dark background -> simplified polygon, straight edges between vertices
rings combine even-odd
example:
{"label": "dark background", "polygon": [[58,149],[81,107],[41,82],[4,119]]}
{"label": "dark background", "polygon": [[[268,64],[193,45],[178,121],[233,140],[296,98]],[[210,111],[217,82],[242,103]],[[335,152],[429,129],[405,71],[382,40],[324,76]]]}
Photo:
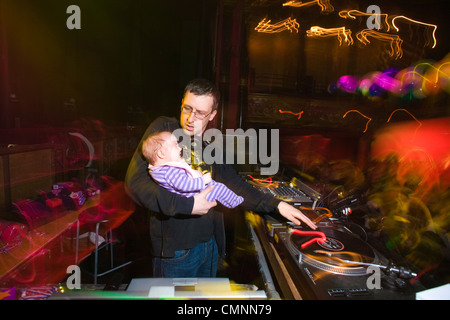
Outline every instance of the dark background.
{"label": "dark background", "polygon": [[[196,0],[174,1],[136,0],[131,1],[105,0],[54,1],[50,0],[0,0],[1,16],[1,128],[24,128],[44,126],[63,126],[82,118],[98,119],[102,121],[145,125],[158,115],[177,115],[183,88],[186,82],[193,77],[208,77],[221,87],[224,96],[222,106],[226,115],[236,99],[240,109],[245,108],[246,92],[240,91],[238,99],[233,96],[233,90],[247,85],[250,77],[261,72],[284,76],[294,75],[298,84],[295,89],[283,88],[291,94],[309,98],[313,97],[342,98],[311,88],[315,82],[317,89],[343,74],[361,74],[390,67],[405,68],[423,59],[442,60],[449,51],[446,1],[439,0],[387,1],[331,1],[336,11],[330,14],[322,14],[318,5],[301,9],[282,7],[284,1],[264,0],[243,1]],[[378,4],[384,13],[406,15],[414,19],[438,25],[437,33],[438,45],[433,49],[425,46],[421,35],[412,30],[403,43],[404,57],[398,61],[384,57],[380,52],[355,45],[335,51],[337,40],[330,38],[320,44],[305,38],[305,32],[312,24],[327,27],[347,25],[351,28],[364,28],[364,22],[351,22],[338,17],[337,11],[347,8],[357,8],[364,12],[369,4]],[[278,21],[291,16],[301,23],[299,34],[255,35],[254,26],[263,17]],[[81,30],[70,30],[66,27],[67,7],[74,4],[81,8]],[[439,108],[422,117],[441,117],[449,114],[447,94],[444,101],[438,99]],[[268,45],[262,50],[249,52],[249,47],[256,36],[259,42]],[[231,123],[239,126],[239,121],[233,118]]]}

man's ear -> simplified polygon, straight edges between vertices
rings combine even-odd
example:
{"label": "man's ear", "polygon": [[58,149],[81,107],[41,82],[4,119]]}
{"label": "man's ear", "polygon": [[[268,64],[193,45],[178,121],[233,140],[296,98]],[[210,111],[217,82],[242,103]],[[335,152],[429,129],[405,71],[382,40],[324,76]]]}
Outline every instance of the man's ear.
{"label": "man's ear", "polygon": [[212,121],[215,117],[217,113],[217,109],[215,110],[213,110],[209,116],[209,121]]}

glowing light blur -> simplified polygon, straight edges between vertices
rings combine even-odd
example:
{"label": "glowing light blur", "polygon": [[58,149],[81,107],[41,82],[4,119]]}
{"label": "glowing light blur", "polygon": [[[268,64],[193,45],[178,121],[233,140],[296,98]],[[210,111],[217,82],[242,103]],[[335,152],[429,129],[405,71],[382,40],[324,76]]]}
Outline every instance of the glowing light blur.
{"label": "glowing light blur", "polygon": [[349,46],[353,44],[353,39],[351,35],[351,30],[346,28],[345,26],[341,27],[333,28],[324,28],[317,26],[313,26],[310,28],[311,29],[306,31],[307,36],[313,38],[331,37],[335,37],[339,40],[339,44],[342,45],[342,41],[343,42]]}
{"label": "glowing light blur", "polygon": [[326,13],[330,13],[334,11],[334,7],[331,4],[329,0],[317,0],[306,2],[297,1],[293,0],[294,1],[288,1],[284,3],[283,2],[283,6],[288,6],[295,7],[299,8],[304,7],[315,5],[317,4],[321,8],[321,12]]}
{"label": "glowing light blur", "polygon": [[[369,171],[369,177],[370,189],[368,193],[369,204],[381,212],[380,226],[379,230],[388,238],[386,248],[401,254],[417,266],[422,269],[421,275],[436,269],[444,259],[445,249],[442,244],[442,239],[448,238],[450,230],[450,179],[448,162],[450,158],[450,140],[448,136],[450,129],[450,118],[423,120],[418,128],[417,121],[394,124],[390,124],[376,134],[371,148],[373,164]],[[392,117],[397,114],[393,112]]]}
{"label": "glowing light blur", "polygon": [[287,113],[292,114],[298,116],[298,118],[299,120],[304,112],[305,111],[303,111],[296,113],[295,113],[291,111],[286,111],[279,109],[279,113]]}
{"label": "glowing light blur", "polygon": [[[383,21],[385,28],[387,32],[390,30],[390,26],[387,19],[388,19],[388,14],[381,14],[369,13],[363,12],[355,9],[351,9],[349,10],[343,10],[339,12],[339,16],[342,18],[347,19],[356,19],[356,16],[362,16],[366,17],[373,16],[379,16],[381,21]],[[382,25],[380,25],[380,28],[382,28]]]}
{"label": "glowing light blur", "polygon": [[306,31],[306,35],[311,38],[337,37],[339,41],[339,45],[342,45],[342,42],[349,46],[353,44],[352,31],[349,29],[344,28],[346,27],[330,28],[323,28],[318,26],[314,26],[310,29]]}
{"label": "glowing light blur", "polygon": [[396,113],[398,111],[402,111],[408,113],[419,125],[416,129],[413,137],[415,137],[418,129],[422,126],[422,122],[421,122],[407,110],[405,109],[395,109],[390,115],[387,121],[388,122],[390,122],[391,119],[395,112]]}
{"label": "glowing light blur", "polygon": [[371,97],[380,97],[384,92],[397,96],[421,99],[431,95],[435,95],[443,91],[450,93],[450,55],[437,62],[420,62],[411,67],[400,70],[393,68],[389,68],[381,72],[377,71],[369,73],[361,77],[349,75],[342,75],[336,82],[336,84],[330,84],[330,88],[332,87],[353,94],[360,93],[364,96]]}
{"label": "glowing light blur", "polygon": [[369,117],[360,112],[361,111],[355,110],[350,110],[346,112],[343,116],[344,119],[346,117],[348,113],[353,112],[355,112],[359,114],[365,118],[369,120],[366,123],[366,124],[365,128],[363,132],[366,132],[368,128],[369,123],[372,121],[372,118]]}
{"label": "glowing light blur", "polygon": [[[75,210],[67,210],[58,218],[51,220],[46,224],[33,229],[30,228],[21,234],[22,238],[21,244],[2,254],[0,261],[0,276],[10,272],[18,265],[24,264],[27,268],[15,270],[11,274],[8,281],[12,281],[16,284],[23,284],[36,286],[59,283],[67,276],[66,272],[67,266],[75,264],[75,231],[76,221],[80,222],[81,233],[94,231],[94,222],[102,221],[101,233],[103,234],[120,226],[135,210],[135,205],[125,192],[124,183],[106,176],[102,178],[106,186],[101,193],[91,197],[80,207]],[[95,249],[94,242],[80,240],[80,247],[78,255],[81,259],[87,256]],[[41,214],[49,214],[47,211]]]}
{"label": "glowing light blur", "polygon": [[[393,26],[398,33],[399,29],[394,22],[399,19],[403,19],[410,23],[416,24],[423,25],[432,29],[431,36],[433,40],[433,43],[432,48],[435,48],[437,43],[436,37],[435,34],[437,29],[437,25],[431,24],[426,23],[415,20],[412,19],[405,16],[394,16],[391,21]],[[428,45],[430,41],[428,39],[426,44]]]}
{"label": "glowing light blur", "polygon": [[399,59],[403,56],[403,52],[401,48],[403,41],[398,35],[394,35],[377,31],[370,29],[366,29],[359,31],[356,35],[357,39],[362,43],[366,45],[370,43],[368,36],[384,42],[388,42],[390,46],[390,50],[389,55],[396,58],[394,59]]}
{"label": "glowing light blur", "polygon": [[355,92],[358,88],[359,82],[357,78],[352,76],[347,75],[343,75],[345,76],[340,77],[338,81],[338,87],[347,92],[351,93]]}
{"label": "glowing light blur", "polygon": [[[394,33],[400,31],[397,25],[400,21],[404,21],[409,24],[417,25],[425,28],[426,46],[436,47],[437,43],[436,35],[437,25],[423,22],[409,18],[403,15],[395,15],[391,16],[385,13],[379,13],[379,7],[377,12],[363,12],[356,9],[341,10],[338,14],[341,18],[355,20],[357,16],[368,18],[367,24],[367,28],[357,32],[356,37],[363,45],[368,45],[372,42],[368,38],[372,38],[389,44],[388,54],[396,60],[401,59],[403,55],[402,45],[404,40],[397,34],[388,33],[392,28]],[[353,44],[352,31],[345,26],[333,28],[325,28],[318,26],[312,26],[306,33],[308,37],[320,38],[325,37],[337,37],[341,46],[343,42],[349,46]],[[255,29],[259,32],[275,33],[286,30],[298,32],[298,23],[293,19],[290,18],[275,24],[271,24],[269,20],[264,19],[260,21]],[[286,2],[281,5],[299,8],[315,5],[320,5],[322,13],[329,13],[334,11],[334,7],[331,5],[329,0],[318,0],[306,2],[292,0]],[[376,18],[376,26],[372,27],[369,22],[371,18]],[[386,32],[379,32],[383,29]],[[411,28],[408,32],[412,33]]]}
{"label": "glowing light blur", "polygon": [[449,54],[447,57],[441,61],[434,64],[427,62],[422,62],[415,65],[414,67],[403,70],[399,76],[399,81],[401,82],[401,86],[411,89],[414,91],[415,96],[422,97],[432,94],[438,94],[442,89],[450,93],[450,67]]}
{"label": "glowing light blur", "polygon": [[287,30],[291,32],[292,33],[293,31],[297,33],[300,26],[298,22],[294,19],[288,18],[277,23],[271,23],[271,20],[266,20],[264,17],[258,24],[255,28],[256,31],[264,33],[277,33],[282,32]]}

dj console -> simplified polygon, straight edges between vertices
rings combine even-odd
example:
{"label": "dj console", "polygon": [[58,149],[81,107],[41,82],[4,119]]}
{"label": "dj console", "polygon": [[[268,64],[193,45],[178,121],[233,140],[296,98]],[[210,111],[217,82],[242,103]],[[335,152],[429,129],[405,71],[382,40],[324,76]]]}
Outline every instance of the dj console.
{"label": "dj console", "polygon": [[[394,264],[373,247],[349,224],[347,219],[343,219],[341,214],[334,214],[328,209],[325,214],[321,208],[305,210],[305,202],[310,204],[314,201],[314,197],[309,202],[302,199],[303,204],[300,210],[316,223],[318,229],[312,230],[304,224],[299,226],[271,217],[266,217],[260,220],[256,229],[258,236],[265,243],[264,248],[277,278],[283,289],[283,281],[286,291],[297,291],[297,295],[289,293],[284,295],[288,298],[315,299],[321,300],[326,299],[391,299],[414,299],[416,292],[424,289],[418,280],[412,281],[418,275],[412,271]],[[270,191],[258,186],[263,192],[278,193],[274,186]],[[297,195],[297,191],[291,190],[288,194]],[[280,190],[285,198],[288,191]],[[308,196],[307,191],[302,194]],[[285,190],[287,185],[282,185]],[[291,185],[290,188],[297,189]]]}
{"label": "dj console", "polygon": [[267,222],[266,226],[269,239],[286,267],[295,285],[298,289],[303,299],[414,299],[416,290],[408,281],[417,275],[409,270],[395,266],[368,244],[342,225],[328,221],[317,223],[318,228],[313,231],[306,227],[293,226],[283,223]]}

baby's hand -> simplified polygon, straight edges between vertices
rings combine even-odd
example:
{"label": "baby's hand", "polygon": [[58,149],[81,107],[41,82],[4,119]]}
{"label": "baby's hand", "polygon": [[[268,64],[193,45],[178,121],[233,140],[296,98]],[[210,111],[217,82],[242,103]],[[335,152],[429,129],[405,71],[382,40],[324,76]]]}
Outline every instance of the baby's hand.
{"label": "baby's hand", "polygon": [[212,180],[211,174],[209,173],[205,173],[202,177],[205,184],[205,185],[210,183]]}

